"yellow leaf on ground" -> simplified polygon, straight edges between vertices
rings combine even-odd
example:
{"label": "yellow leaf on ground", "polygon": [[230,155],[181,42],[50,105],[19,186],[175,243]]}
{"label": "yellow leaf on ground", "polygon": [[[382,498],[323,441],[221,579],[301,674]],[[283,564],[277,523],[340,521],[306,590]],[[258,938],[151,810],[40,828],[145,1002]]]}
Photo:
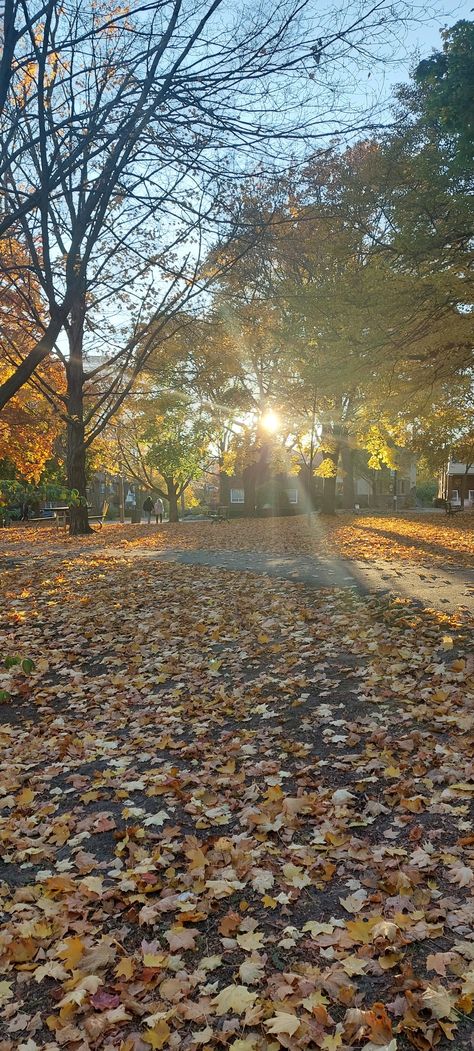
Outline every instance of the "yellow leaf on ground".
{"label": "yellow leaf on ground", "polygon": [[285,1034],[292,1036],[298,1029],[300,1025],[300,1020],[296,1015],[284,1012],[277,1012],[274,1017],[264,1022],[264,1024],[269,1033],[273,1035]]}
{"label": "yellow leaf on ground", "polygon": [[240,985],[229,985],[221,990],[216,996],[212,1002],[215,1007],[216,1014],[222,1015],[228,1012],[233,1012],[237,1014],[241,1014],[254,1004],[257,994],[252,992],[244,986]]}
{"label": "yellow leaf on ground", "polygon": [[73,936],[64,939],[61,947],[58,952],[59,958],[63,960],[65,966],[68,970],[72,970],[76,969],[84,953],[85,945],[80,937]]}
{"label": "yellow leaf on ground", "polygon": [[117,977],[123,977],[129,980],[132,976],[134,972],[134,961],[130,958],[124,957],[118,964],[115,971]]}
{"label": "yellow leaf on ground", "polygon": [[150,1044],[152,1048],[157,1049],[159,1051],[167,1045],[169,1035],[171,1031],[170,1028],[163,1018],[156,1023],[154,1027],[146,1032],[141,1034],[141,1039],[145,1042]]}

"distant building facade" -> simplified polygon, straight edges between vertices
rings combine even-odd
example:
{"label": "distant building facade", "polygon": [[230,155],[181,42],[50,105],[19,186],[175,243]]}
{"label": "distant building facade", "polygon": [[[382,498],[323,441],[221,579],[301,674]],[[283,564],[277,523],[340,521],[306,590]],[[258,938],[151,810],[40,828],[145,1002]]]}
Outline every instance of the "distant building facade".
{"label": "distant building facade", "polygon": [[455,461],[449,461],[441,472],[439,480],[439,497],[450,501],[453,506],[457,506],[474,507],[474,463],[470,465],[463,464]]}
{"label": "distant building facade", "polygon": [[[230,517],[247,517],[251,515],[289,515],[307,512],[318,507],[322,501],[323,479],[316,476],[309,478],[303,464],[297,473],[274,472],[268,462],[261,461],[248,467],[240,474],[224,477],[219,487],[207,486],[210,505],[222,503],[228,506]],[[385,510],[401,509],[416,505],[416,459],[402,450],[399,454],[399,467],[395,471],[384,466],[379,470],[363,469],[354,465],[353,489],[353,500],[349,506]],[[336,506],[348,506],[344,491],[344,478],[341,473],[336,480]]]}

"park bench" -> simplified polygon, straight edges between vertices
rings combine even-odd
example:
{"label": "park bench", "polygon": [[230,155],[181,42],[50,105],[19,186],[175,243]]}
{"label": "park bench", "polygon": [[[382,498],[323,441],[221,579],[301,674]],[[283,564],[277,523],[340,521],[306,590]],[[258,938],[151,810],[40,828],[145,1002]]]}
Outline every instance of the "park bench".
{"label": "park bench", "polygon": [[88,522],[97,522],[100,530],[102,528],[109,508],[109,505],[107,501],[104,501],[100,514],[96,515],[88,515]]}
{"label": "park bench", "polygon": [[[104,501],[100,513],[96,515],[88,514],[88,522],[97,522],[100,530],[102,527],[109,508],[108,502]],[[69,523],[69,506],[57,508],[55,510],[58,527],[61,526],[67,527]]]}
{"label": "park bench", "polygon": [[447,515],[451,515],[462,511],[465,509],[461,506],[457,507],[453,507],[451,501],[447,500],[446,503],[445,510]]}
{"label": "park bench", "polygon": [[46,514],[29,518],[25,524],[31,525],[30,524],[36,525],[37,524],[56,524],[57,518],[56,512],[47,515]]}
{"label": "park bench", "polygon": [[216,508],[214,508],[209,511],[209,517],[211,521],[218,522],[229,522],[229,507],[226,505],[220,505]]}

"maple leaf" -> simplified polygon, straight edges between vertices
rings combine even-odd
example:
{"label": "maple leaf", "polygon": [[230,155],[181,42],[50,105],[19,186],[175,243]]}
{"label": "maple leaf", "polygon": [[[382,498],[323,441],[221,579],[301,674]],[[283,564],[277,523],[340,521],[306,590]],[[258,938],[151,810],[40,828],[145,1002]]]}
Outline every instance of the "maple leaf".
{"label": "maple leaf", "polygon": [[300,1025],[300,1019],[295,1015],[283,1012],[277,1012],[272,1018],[264,1022],[264,1024],[270,1034],[277,1035],[286,1034],[292,1036],[298,1029]]}
{"label": "maple leaf", "polygon": [[336,1033],[333,1035],[326,1035],[320,1045],[321,1051],[338,1051],[339,1047],[340,1049],[343,1043],[341,1034]]}
{"label": "maple leaf", "polygon": [[62,981],[68,978],[67,970],[60,964],[54,961],[50,961],[45,964],[39,966],[34,970],[33,975],[35,981],[39,983],[46,977]]}
{"label": "maple leaf", "polygon": [[116,994],[109,993],[105,990],[101,989],[90,997],[90,1003],[98,1010],[107,1010],[118,1007],[120,1003],[120,997]]}
{"label": "maple leaf", "polygon": [[168,814],[165,810],[161,810],[155,814],[147,817],[144,821],[144,826],[154,826],[161,827],[166,821],[170,819]]}
{"label": "maple leaf", "polygon": [[167,1023],[164,1019],[159,1019],[153,1027],[146,1032],[141,1034],[141,1039],[146,1043],[150,1044],[152,1048],[160,1050],[167,1045],[171,1030]]}
{"label": "maple leaf", "polygon": [[262,979],[264,971],[264,967],[263,960],[259,960],[250,959],[244,961],[239,967],[239,974],[243,984],[258,984]]}
{"label": "maple leaf", "polygon": [[340,961],[343,969],[348,976],[351,976],[365,973],[365,969],[367,966],[368,960],[354,956],[350,956]]}
{"label": "maple leaf", "polygon": [[129,980],[133,975],[135,967],[134,961],[130,958],[125,957],[120,960],[116,967],[115,973],[118,978],[123,977]]}
{"label": "maple leaf", "polygon": [[192,1035],[193,1041],[197,1044],[206,1044],[212,1039],[213,1035],[213,1031],[211,1027],[207,1026],[204,1030],[193,1032]]}
{"label": "maple leaf", "polygon": [[365,906],[367,899],[367,892],[361,888],[353,894],[345,898],[339,898],[339,901],[346,911],[354,913],[358,913]]}
{"label": "maple leaf", "polygon": [[236,940],[239,946],[246,951],[251,952],[260,948],[262,943],[263,936],[263,932],[252,932],[240,935],[239,933],[236,937]]}
{"label": "maple leaf", "polygon": [[263,892],[271,888],[274,884],[274,876],[270,871],[258,870],[254,872],[252,879],[252,887],[259,892]]}
{"label": "maple leaf", "polygon": [[257,994],[252,992],[242,985],[230,985],[223,988],[212,1001],[217,1015],[222,1015],[229,1012],[240,1014],[244,1013],[248,1008],[253,1006]]}
{"label": "maple leaf", "polygon": [[474,871],[471,867],[458,863],[451,866],[448,872],[449,881],[462,887],[469,886],[474,880]]}
{"label": "maple leaf", "polygon": [[187,928],[180,926],[176,926],[165,932],[165,937],[169,945],[170,950],[173,952],[181,950],[195,949],[195,940],[199,933],[199,929]]}
{"label": "maple leaf", "polygon": [[303,888],[311,883],[311,880],[307,873],[304,872],[301,866],[297,866],[292,863],[287,863],[281,868],[286,881],[292,886],[298,888]]}
{"label": "maple leaf", "polygon": [[456,1001],[456,996],[450,993],[449,990],[441,986],[428,986],[422,996],[425,1006],[429,1008],[433,1016],[438,1019],[450,1018],[453,1014],[454,1005]]}
{"label": "maple leaf", "polygon": [[367,918],[354,921],[348,921],[346,925],[348,932],[355,943],[359,942],[363,944],[368,944],[371,940],[374,927],[382,921],[382,917],[379,916],[375,917],[367,917]]}
{"label": "maple leaf", "polygon": [[81,881],[80,885],[91,891],[93,893],[101,897],[103,890],[103,878],[101,877],[87,876]]}
{"label": "maple leaf", "polygon": [[322,934],[332,934],[334,931],[334,925],[330,923],[320,923],[317,921],[309,921],[304,924],[302,930],[305,932],[310,932],[313,937],[317,937]]}

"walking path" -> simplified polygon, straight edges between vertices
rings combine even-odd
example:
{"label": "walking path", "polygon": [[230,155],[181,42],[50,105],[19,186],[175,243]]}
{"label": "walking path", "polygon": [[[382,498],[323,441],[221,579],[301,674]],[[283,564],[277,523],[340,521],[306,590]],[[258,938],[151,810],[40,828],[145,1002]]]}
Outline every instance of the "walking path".
{"label": "walking path", "polygon": [[164,561],[176,561],[186,564],[199,564],[243,572],[265,573],[273,577],[288,579],[315,587],[331,587],[354,588],[363,592],[391,592],[412,600],[420,601],[423,605],[447,610],[462,606],[474,611],[474,570],[458,569],[421,569],[412,564],[382,562],[370,564],[364,561],[318,559],[307,556],[296,557],[267,555],[252,552],[216,551],[169,551],[154,556]]}
{"label": "walking path", "polygon": [[[193,565],[204,565],[244,573],[259,573],[304,584],[313,588],[328,587],[352,588],[364,593],[392,593],[431,608],[438,608],[446,612],[461,606],[474,613],[474,571],[461,567],[424,567],[412,562],[352,560],[301,555],[295,556],[274,555],[242,550],[183,550],[170,548],[164,552],[143,547],[126,548],[106,546],[102,548],[80,548],[67,552],[67,560],[106,558],[114,560],[147,559]],[[52,556],[66,557],[64,549],[59,547],[46,554],[19,556],[7,561],[19,565],[31,560],[49,562]]]}

